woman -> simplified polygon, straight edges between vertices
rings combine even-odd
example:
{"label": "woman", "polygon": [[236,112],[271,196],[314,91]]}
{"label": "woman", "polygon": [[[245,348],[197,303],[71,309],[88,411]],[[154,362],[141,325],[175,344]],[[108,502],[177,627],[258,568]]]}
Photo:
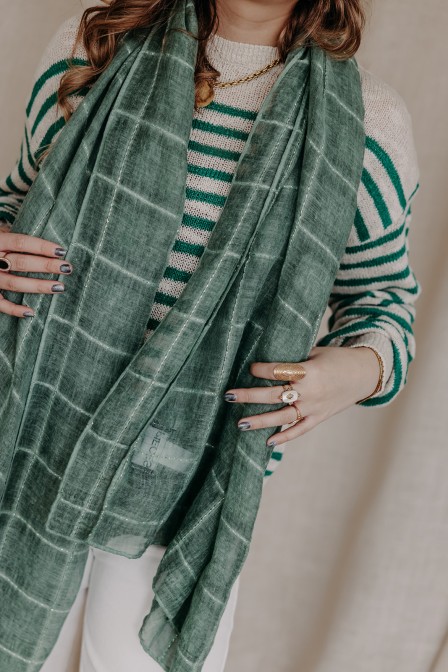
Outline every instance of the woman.
{"label": "woman", "polygon": [[[0,661],[6,670],[68,670],[71,644],[89,585],[83,628],[81,671],[163,670],[223,670],[236,600],[237,576],[246,555],[262,482],[282,459],[282,445],[353,404],[388,405],[403,388],[415,348],[412,326],[420,288],[409,265],[408,236],[412,199],[419,185],[409,114],[397,93],[362,68],[359,75],[352,58],[358,47],[364,18],[359,0],[258,2],[237,0],[187,3],[113,0],[107,7],[90,8],[62,24],[39,65],[29,103],[21,156],[9,177],[0,185],[2,324],[11,344],[2,351],[12,394],[4,397],[4,505],[0,520],[0,586],[9,621],[0,623]],[[331,306],[330,333],[313,344],[326,302]],[[239,249],[240,223],[252,216],[254,226]],[[135,102],[144,89],[159,93],[138,109]],[[124,459],[105,452],[107,444],[129,449]],[[140,230],[149,203],[153,227]],[[162,238],[174,211],[182,219]],[[152,612],[140,626],[153,595],[149,587],[155,575]],[[126,410],[126,398],[135,392],[140,401]],[[186,111],[194,93],[193,124]],[[112,228],[115,212],[126,227]],[[197,18],[199,41],[190,38]],[[70,296],[82,298],[71,309]],[[180,29],[173,38],[166,26]],[[149,268],[144,243],[152,255]],[[195,78],[190,90],[188,67]],[[123,384],[132,372],[132,386]]]}

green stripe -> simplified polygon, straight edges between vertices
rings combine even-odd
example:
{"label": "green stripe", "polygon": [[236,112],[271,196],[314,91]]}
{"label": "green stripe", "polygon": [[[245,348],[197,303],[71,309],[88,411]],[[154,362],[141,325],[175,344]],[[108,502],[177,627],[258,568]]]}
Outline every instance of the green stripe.
{"label": "green stripe", "polygon": [[7,211],[2,209],[2,205],[0,202],[0,220],[3,220],[13,224],[15,220],[15,216],[10,213]]}
{"label": "green stripe", "polygon": [[379,144],[376,140],[369,136],[366,136],[366,146],[376,157],[380,162],[387,173],[396,191],[401,207],[404,208],[406,204],[406,199],[400,177],[391,158]]}
{"label": "green stripe", "polygon": [[35,160],[32,154],[31,149],[28,133],[28,130],[25,124],[25,139],[27,150],[27,155],[28,161],[32,169],[35,171],[37,170]]}
{"label": "green stripe", "polygon": [[[34,135],[36,130],[41,122],[45,117],[48,112],[56,106],[57,102],[57,92],[48,97],[40,109],[32,128],[31,131],[32,138]],[[89,91],[91,87],[83,87],[70,95],[78,95],[84,97]],[[55,122],[56,132],[65,124],[65,119],[62,117]],[[42,146],[47,139],[46,136],[40,145]],[[51,138],[51,140],[54,136],[54,132]]]}
{"label": "green stripe", "polygon": [[264,476],[271,476],[274,472],[270,470],[265,470]]}
{"label": "green stripe", "polygon": [[248,110],[241,108],[220,103],[215,102],[217,101],[212,101],[212,103],[207,106],[207,109],[228,115],[233,117],[237,117],[254,121],[257,116],[257,112]]}
{"label": "green stripe", "polygon": [[[408,202],[410,202],[411,201],[418,190],[420,186],[419,182],[418,184],[417,182],[416,186],[413,191],[409,197]],[[410,211],[410,208],[409,209]]]}
{"label": "green stripe", "polygon": [[156,304],[157,303],[167,306],[172,307],[175,303],[177,299],[177,297],[161,292],[156,292],[154,300]]}
{"label": "green stripe", "polygon": [[[34,85],[26,110],[27,118],[30,115],[35,99],[47,81],[54,76],[64,73],[69,67],[69,59],[64,59],[52,64],[37,80]],[[85,60],[77,58],[70,59],[70,65],[89,65],[89,62]]]}
{"label": "green stripe", "polygon": [[231,173],[204,167],[188,163],[187,168],[189,173],[192,174],[224,182],[230,183],[233,178],[233,174]]}
{"label": "green stripe", "polygon": [[18,172],[20,177],[22,181],[30,187],[31,187],[33,181],[27,174],[24,167],[23,162],[23,139],[22,141],[20,151],[20,159],[18,165]]}
{"label": "green stripe", "polygon": [[377,293],[370,291],[361,292],[356,294],[350,293],[351,294],[343,293],[330,293],[330,299],[334,302],[338,302],[338,308],[346,303],[350,304],[362,298],[375,297]]}
{"label": "green stripe", "polygon": [[[330,295],[335,297],[334,302],[338,304],[335,308],[335,312],[339,312],[346,307],[349,307],[353,305],[357,306],[357,301],[365,297],[375,297],[375,294],[372,292],[365,292],[367,293],[355,294],[346,294]],[[367,304],[371,305],[387,307],[395,305],[401,305],[405,302],[397,296],[397,299],[386,299],[376,304]],[[344,297],[344,300],[338,301],[336,297]],[[392,295],[392,292],[387,291],[387,295]],[[332,315],[329,319],[331,319]],[[333,297],[332,302],[333,304]]]}
{"label": "green stripe", "polygon": [[[403,339],[405,343],[406,348],[408,348],[408,344],[409,342],[406,333],[403,333]],[[344,338],[342,342],[342,346],[345,346],[352,337],[353,336],[349,336],[345,338]],[[407,357],[408,363],[413,360],[408,349],[407,352]],[[387,326],[388,322],[380,319],[379,323],[383,323]]]}
{"label": "green stripe", "polygon": [[403,224],[397,229],[377,239],[362,245],[348,246],[345,250],[345,254],[354,254],[378,247],[394,240],[400,236],[403,232],[405,225],[404,221]]}
{"label": "green stripe", "polygon": [[192,189],[187,186],[186,193],[186,198],[192,200],[198,201],[209,204],[214,205],[218,207],[223,207],[227,197],[216,194],[210,192],[206,192],[201,190]]}
{"label": "green stripe", "polygon": [[146,328],[148,329],[155,330],[160,323],[160,321],[155,319],[156,318],[149,318],[147,322]]}
{"label": "green stripe", "polygon": [[344,311],[344,315],[352,315],[354,316],[361,315],[359,316],[372,314],[380,317],[383,316],[389,317],[398,323],[402,328],[410,333],[414,333],[409,323],[405,319],[398,315],[388,312],[381,308],[370,306],[369,307],[363,306],[356,307],[350,308]]}
{"label": "green stripe", "polygon": [[375,319],[370,320],[362,320],[354,324],[350,324],[333,331],[327,334],[321,339],[319,344],[323,346],[329,345],[333,340],[342,336],[346,336],[350,337],[358,335],[367,331],[365,330],[371,330],[373,326],[378,326],[378,325]]}
{"label": "green stripe", "polygon": [[[411,273],[410,269],[411,268],[407,267],[401,271],[397,273],[383,275],[365,278],[360,278],[342,279],[336,278],[334,284],[338,286],[345,286],[349,287],[356,286],[369,285],[373,283],[400,280],[407,278]],[[411,291],[410,289],[406,289],[406,291]]]}
{"label": "green stripe", "polygon": [[374,203],[384,227],[385,229],[393,223],[388,209],[380,190],[368,170],[364,166],[362,173],[362,181]]}
{"label": "green stripe", "polygon": [[410,201],[418,190],[420,185],[418,183],[408,199],[408,206],[403,212],[405,220],[399,228],[377,239],[361,245],[352,246],[348,246],[345,251],[346,254],[354,254],[374,248],[398,238],[402,233],[406,226],[406,219],[411,212],[411,206]]}
{"label": "green stripe", "polygon": [[281,461],[283,457],[283,453],[278,451],[274,451],[271,455],[270,458],[276,461]]}
{"label": "green stripe", "polygon": [[232,129],[225,126],[213,124],[212,123],[203,121],[195,118],[193,120],[192,127],[193,129],[212,133],[217,135],[246,141],[249,136],[249,133],[236,129]]}
{"label": "green stripe", "polygon": [[370,235],[363,218],[359,208],[358,208],[356,212],[354,223],[357,233],[358,237],[361,241],[365,241],[369,239]]}
{"label": "green stripe", "polygon": [[37,115],[31,130],[31,134],[33,137],[38,126],[50,109],[56,106],[57,102],[57,91],[48,97],[42,105]]}
{"label": "green stripe", "polygon": [[391,291],[388,290],[388,294],[392,297],[392,303],[394,302],[400,304],[404,304],[404,300],[397,294],[395,292]]}
{"label": "green stripe", "polygon": [[163,277],[173,281],[181,282],[186,283],[190,278],[192,274],[186,271],[184,271],[172,266],[168,266],[165,270]]}
{"label": "green stripe", "polygon": [[195,216],[187,213],[184,213],[182,220],[182,224],[185,226],[205,231],[212,231],[216,223],[212,220]]}
{"label": "green stripe", "polygon": [[173,246],[173,252],[176,252],[188,254],[199,257],[203,254],[205,248],[203,245],[199,245],[190,243],[176,239],[176,240]]}
{"label": "green stripe", "polygon": [[188,144],[188,149],[194,151],[201,153],[207,156],[212,156],[227,160],[238,162],[241,152],[227,150],[220,147],[213,147],[213,146],[198,142],[194,140],[190,140]]}
{"label": "green stripe", "polygon": [[[347,295],[336,295],[345,298],[345,300],[338,302],[328,320],[329,329],[332,329],[339,318],[341,312],[345,313],[344,309],[353,306],[353,309],[362,304],[358,304],[357,301],[364,296],[368,296],[375,297],[375,294],[371,292],[367,292],[363,294],[350,294],[347,299]],[[382,301],[377,304],[368,304],[368,306],[372,306],[376,308],[380,307],[386,307],[398,305],[403,306],[404,301],[397,296],[397,300],[391,300],[387,299]],[[409,320],[412,325],[414,320],[412,316],[409,313]],[[392,292],[387,292],[388,295],[392,295]]]}
{"label": "green stripe", "polygon": [[380,266],[390,262],[396,261],[403,257],[406,253],[406,247],[404,244],[400,249],[390,254],[372,258],[357,262],[345,264],[341,263],[339,269],[342,270],[347,270],[361,268]]}
{"label": "green stripe", "polygon": [[12,193],[23,196],[26,195],[27,191],[21,189],[13,182],[11,174],[6,178],[5,183]]}
{"label": "green stripe", "polygon": [[49,145],[50,145],[53,139],[58,132],[62,129],[65,124],[65,120],[64,117],[60,117],[59,119],[50,126],[41,142],[37,151],[36,152],[36,160],[42,151]]}

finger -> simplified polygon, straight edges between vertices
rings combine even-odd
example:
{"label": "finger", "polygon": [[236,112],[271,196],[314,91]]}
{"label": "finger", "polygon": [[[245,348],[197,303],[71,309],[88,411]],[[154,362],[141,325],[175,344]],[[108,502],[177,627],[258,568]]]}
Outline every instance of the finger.
{"label": "finger", "polygon": [[[296,420],[298,416],[296,409],[293,405],[287,405],[280,409],[256,415],[248,416],[239,420],[238,422],[238,426],[242,431],[258,429],[268,427],[276,427],[276,426],[288,424]],[[300,412],[303,417],[305,417],[304,405],[302,403],[300,407]]]}
{"label": "finger", "polygon": [[281,395],[284,391],[283,386],[274,386],[270,387],[242,388],[229,390],[225,393],[224,397],[226,401],[245,403],[264,403],[269,404],[280,403],[282,402]]}
{"label": "finger", "polygon": [[[250,367],[250,372],[254,377],[263,378],[271,380],[278,380],[274,375],[274,370],[277,365],[284,364],[280,362],[253,362]],[[307,371],[308,362],[297,362]]]}
{"label": "finger", "polygon": [[293,439],[301,436],[320,424],[321,420],[314,416],[311,415],[306,417],[302,420],[289,427],[284,430],[270,436],[267,440],[267,444],[272,447],[274,447],[285,443]]}
{"label": "finger", "polygon": [[14,251],[51,257],[62,257],[66,255],[66,250],[62,248],[56,243],[38,237],[25,234],[8,232],[2,232],[0,235],[0,249],[3,251]]}
{"label": "finger", "polygon": [[0,292],[0,313],[8,314],[9,315],[19,317],[30,317],[34,316],[34,311],[28,307],[22,305],[18,305],[4,298]]}
{"label": "finger", "polygon": [[48,257],[33,255],[9,253],[4,257],[11,262],[11,270],[19,272],[33,272],[57,274],[63,273],[68,274],[72,272],[72,266],[69,262],[58,259],[49,259]]}
{"label": "finger", "polygon": [[53,281],[17,276],[10,273],[6,273],[0,272],[0,289],[17,292],[38,293],[60,293],[64,291],[65,287],[63,283]]}

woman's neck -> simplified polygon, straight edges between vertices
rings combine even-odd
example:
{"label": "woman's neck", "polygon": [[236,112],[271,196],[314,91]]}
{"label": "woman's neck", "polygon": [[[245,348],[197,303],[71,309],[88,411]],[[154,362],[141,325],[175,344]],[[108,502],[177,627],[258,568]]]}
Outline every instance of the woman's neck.
{"label": "woman's neck", "polygon": [[217,11],[219,19],[217,34],[229,40],[246,43],[275,46],[278,38],[297,0],[217,0]]}

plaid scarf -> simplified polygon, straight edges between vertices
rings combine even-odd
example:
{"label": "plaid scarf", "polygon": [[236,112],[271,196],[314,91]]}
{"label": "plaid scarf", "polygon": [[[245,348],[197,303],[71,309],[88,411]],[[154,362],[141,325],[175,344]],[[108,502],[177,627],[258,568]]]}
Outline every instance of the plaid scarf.
{"label": "plaid scarf", "polygon": [[[50,239],[66,248],[74,269],[63,295],[6,293],[9,299],[31,305],[37,315],[31,320],[19,320],[0,314],[0,604],[0,668],[13,672],[37,672],[50,652],[78,590],[90,545],[135,559],[152,543],[168,545],[154,582],[155,598],[139,632],[142,647],[169,672],[199,672],[210,648],[232,586],[246,558],[261,495],[264,472],[272,450],[265,445],[273,429],[239,432],[236,421],[249,411],[244,404],[223,402],[225,389],[278,383],[253,378],[248,371],[251,361],[300,361],[306,359],[314,342],[355,215],[364,148],[363,104],[356,60],[335,61],[317,47],[298,47],[289,52],[285,67],[262,105],[239,161],[228,198],[197,269],[179,299],[146,343],[142,339],[155,293],[182,218],[187,170],[187,146],[192,122],[197,41],[181,28],[196,34],[197,19],[193,3],[179,0],[167,27],[126,34],[114,58],[67,123],[41,167],[16,220],[13,230]],[[265,412],[266,406],[253,404],[250,413]]]}

